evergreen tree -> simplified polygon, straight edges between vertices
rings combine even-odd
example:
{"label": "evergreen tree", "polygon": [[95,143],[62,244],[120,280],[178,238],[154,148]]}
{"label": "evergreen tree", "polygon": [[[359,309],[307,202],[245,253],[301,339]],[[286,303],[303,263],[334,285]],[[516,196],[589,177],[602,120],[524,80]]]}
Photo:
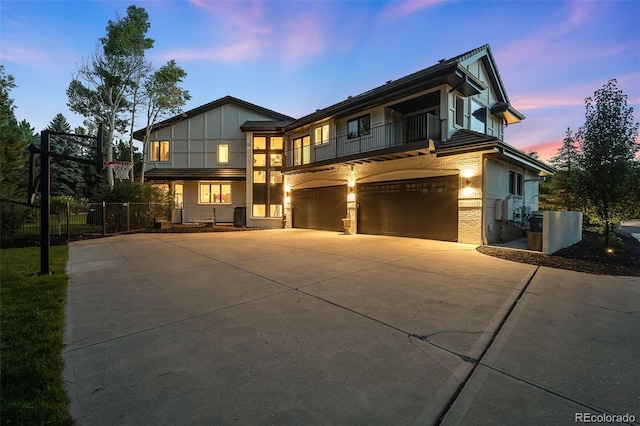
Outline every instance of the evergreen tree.
{"label": "evergreen tree", "polygon": [[558,148],[558,155],[550,159],[550,163],[559,170],[545,187],[549,191],[546,195],[546,201],[552,205],[554,210],[559,209],[573,211],[581,204],[581,197],[576,193],[575,188],[576,169],[578,168],[578,152],[575,139],[570,128],[567,128],[566,135],[560,148]]}
{"label": "evergreen tree", "polygon": [[[23,202],[27,201],[27,175],[25,168],[28,157],[27,145],[32,141],[24,137],[23,127],[31,128],[25,121],[18,125],[14,112],[13,100],[9,97],[11,89],[15,88],[14,76],[4,74],[4,67],[0,64],[0,198]],[[0,219],[1,227],[0,232],[4,235],[11,235],[22,223],[24,219],[24,209],[19,206],[10,203],[0,202]]]}
{"label": "evergreen tree", "polygon": [[[51,163],[51,196],[81,196],[84,190],[85,184],[83,174],[83,168],[81,164],[75,161],[52,158]],[[63,137],[52,135],[50,137],[52,151],[58,153],[78,157],[82,157],[82,145],[76,141],[72,141],[69,137]],[[71,133],[71,128],[67,120],[62,113],[58,113],[53,119],[47,127],[46,130],[63,133]]]}
{"label": "evergreen tree", "polygon": [[605,238],[608,246],[609,224],[629,218],[630,211],[626,203],[630,194],[637,190],[638,180],[634,181],[635,173],[635,157],[640,148],[637,140],[639,123],[634,123],[633,109],[627,105],[627,97],[617,86],[617,81],[613,79],[596,91],[593,98],[589,97],[585,101],[586,109],[584,126],[579,129],[577,136],[581,153],[579,157],[579,170],[576,177],[576,192],[583,194],[590,209],[605,227]]}

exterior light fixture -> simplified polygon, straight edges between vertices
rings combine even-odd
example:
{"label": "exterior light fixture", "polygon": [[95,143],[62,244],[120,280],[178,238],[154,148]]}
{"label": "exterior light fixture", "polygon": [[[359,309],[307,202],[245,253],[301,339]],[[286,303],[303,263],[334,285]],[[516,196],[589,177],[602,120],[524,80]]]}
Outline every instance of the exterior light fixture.
{"label": "exterior light fixture", "polygon": [[461,171],[461,176],[464,178],[470,178],[474,176],[474,170],[470,169],[466,169]]}
{"label": "exterior light fixture", "polygon": [[348,183],[348,187],[350,188],[354,188],[356,183],[355,184],[355,180],[349,180]]}
{"label": "exterior light fixture", "polygon": [[347,197],[347,201],[350,202],[355,202],[356,197],[355,194],[356,193],[350,192]]}
{"label": "exterior light fixture", "polygon": [[471,186],[471,182],[470,179],[467,178],[466,183],[466,187],[470,187]]}

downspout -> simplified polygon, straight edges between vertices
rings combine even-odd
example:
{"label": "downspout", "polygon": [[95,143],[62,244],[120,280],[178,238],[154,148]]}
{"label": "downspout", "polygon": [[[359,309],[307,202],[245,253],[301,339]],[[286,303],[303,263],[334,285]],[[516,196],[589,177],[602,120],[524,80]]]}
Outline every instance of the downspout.
{"label": "downspout", "polygon": [[488,242],[486,234],[486,228],[489,224],[485,223],[486,215],[485,213],[486,209],[486,168],[488,160],[486,156],[483,156],[482,171],[482,198],[481,221],[481,237],[482,245],[488,245]]}

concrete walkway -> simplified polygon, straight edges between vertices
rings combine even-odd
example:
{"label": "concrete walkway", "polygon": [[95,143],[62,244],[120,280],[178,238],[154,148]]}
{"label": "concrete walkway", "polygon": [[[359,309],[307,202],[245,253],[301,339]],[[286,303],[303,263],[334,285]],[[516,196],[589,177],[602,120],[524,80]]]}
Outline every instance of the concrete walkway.
{"label": "concrete walkway", "polygon": [[574,412],[640,415],[640,332],[640,278],[604,277],[514,263],[481,255],[470,245],[401,238],[360,235],[346,236],[331,232],[288,229],[207,234],[137,234],[74,243],[70,246],[65,372],[73,417],[82,425],[201,424],[268,425],[277,424],[306,425],[493,424],[574,424]]}

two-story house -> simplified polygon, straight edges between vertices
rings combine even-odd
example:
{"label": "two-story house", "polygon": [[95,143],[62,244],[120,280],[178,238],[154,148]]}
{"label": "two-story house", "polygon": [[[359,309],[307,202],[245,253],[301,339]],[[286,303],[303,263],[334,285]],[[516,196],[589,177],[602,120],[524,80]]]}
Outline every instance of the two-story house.
{"label": "two-story house", "polygon": [[[222,98],[163,121],[153,127],[149,142],[145,168],[145,180],[154,181],[173,194],[175,207],[172,222],[193,222],[205,217],[211,217],[215,211],[215,222],[232,223],[237,208],[242,208],[247,226],[264,227],[280,227],[282,223],[284,188],[282,172],[284,143],[281,128],[293,122],[293,118],[230,96]],[[241,129],[243,125],[252,130],[252,138],[248,139]],[[143,140],[144,128],[133,133],[136,139]]]}
{"label": "two-story house", "polygon": [[[167,141],[175,147],[170,156],[195,152],[211,161],[171,163],[171,167],[193,174],[198,186],[193,186],[192,204],[185,211],[211,205],[203,196],[207,182],[227,181],[209,169],[224,167],[218,158],[220,150],[215,143],[194,146],[176,143],[176,137],[185,138],[193,120],[205,111],[216,111],[225,99],[256,116],[238,115],[225,125],[234,126],[239,146],[237,164],[245,161],[245,169],[237,172],[237,187],[234,193],[247,208],[248,224],[278,227],[284,218],[290,227],[342,231],[342,218],[351,218],[351,232],[415,237],[480,244],[510,239],[518,227],[537,206],[538,182],[541,175],[554,173],[554,169],[504,142],[504,127],[525,119],[510,103],[489,46],[485,45],[381,86],[295,120],[277,113],[228,97],[188,112],[165,122],[154,135],[153,143]],[[162,154],[151,150],[146,178],[167,180],[176,192],[174,175],[154,159]],[[214,129],[220,122],[198,118],[206,129]],[[210,189],[224,192],[223,186]],[[182,126],[182,133],[176,131],[175,126]]]}

